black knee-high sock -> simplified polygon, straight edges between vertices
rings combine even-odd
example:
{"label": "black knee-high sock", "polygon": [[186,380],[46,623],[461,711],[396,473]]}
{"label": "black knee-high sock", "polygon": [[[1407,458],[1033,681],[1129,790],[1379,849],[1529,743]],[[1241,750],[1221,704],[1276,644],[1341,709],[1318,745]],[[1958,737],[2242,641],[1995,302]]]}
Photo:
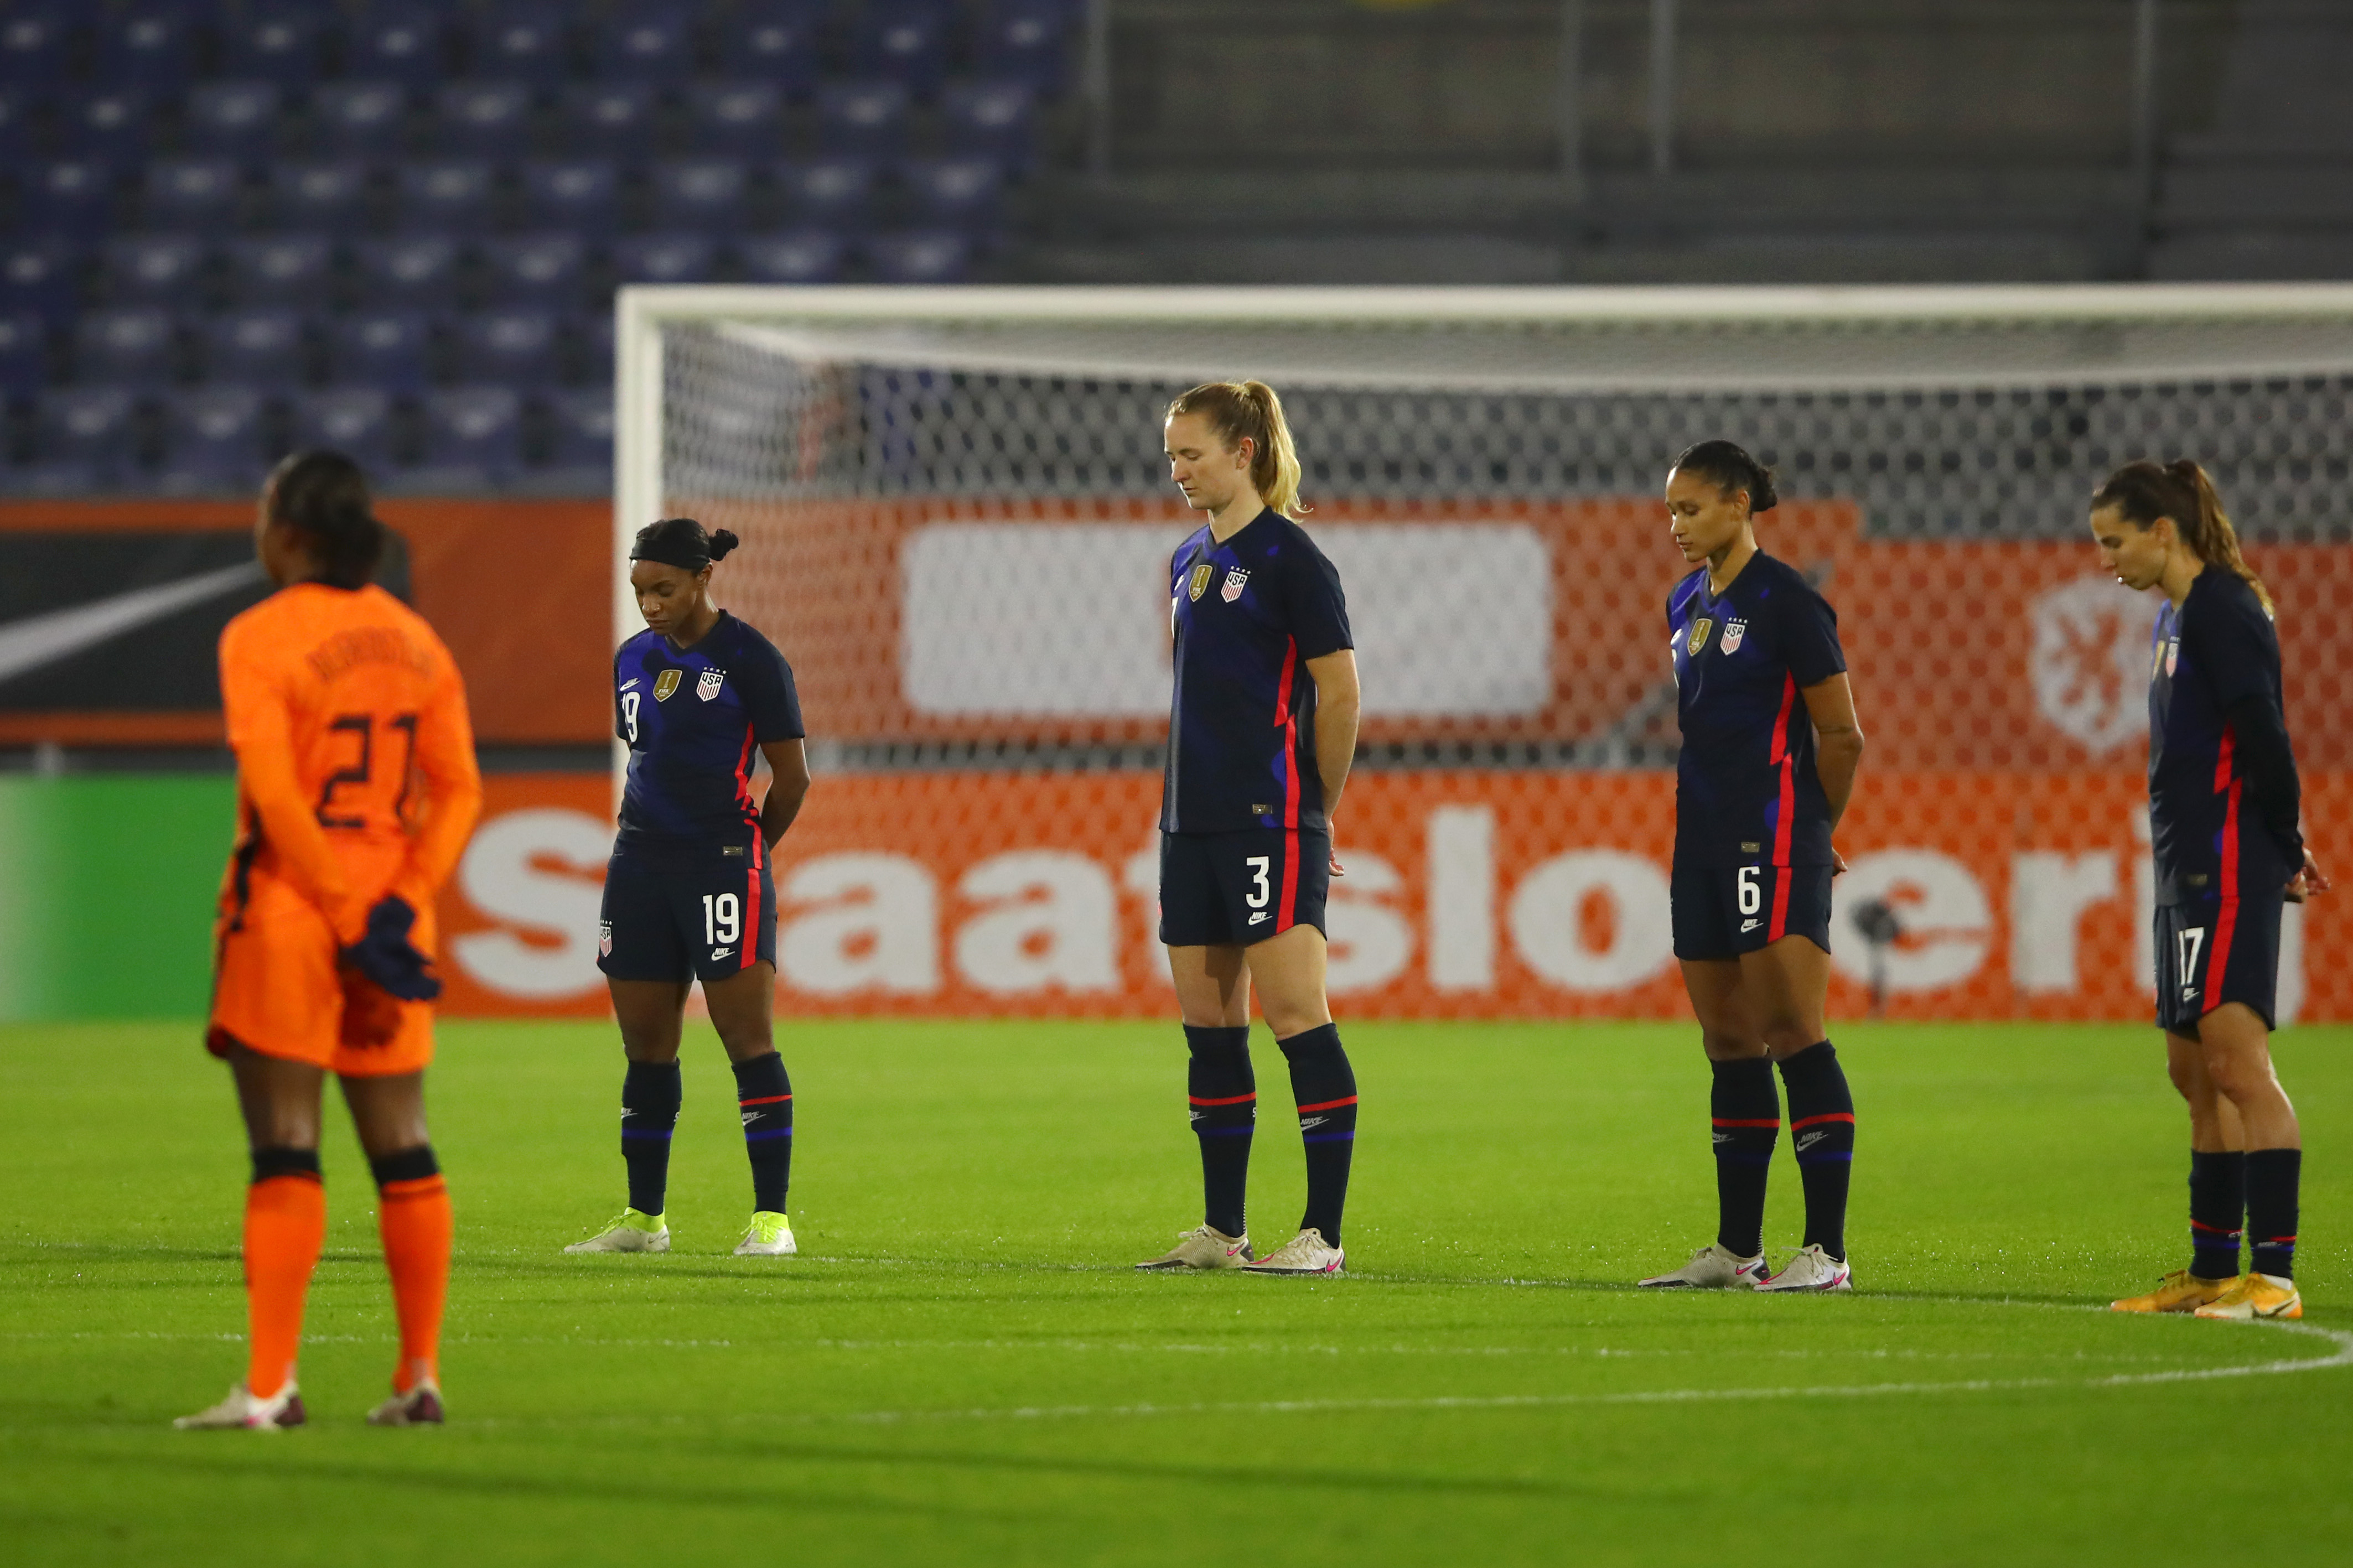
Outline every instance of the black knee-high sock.
{"label": "black knee-high sock", "polygon": [[2222,1280],[2239,1274],[2242,1225],[2246,1206],[2246,1155],[2239,1152],[2192,1152],[2189,1181],[2192,1257],[2189,1272],[2200,1279]]}
{"label": "black knee-high sock", "polygon": [[1249,1028],[1184,1026],[1190,1057],[1187,1078],[1189,1117],[1199,1143],[1203,1178],[1205,1223],[1227,1237],[1245,1236],[1247,1173],[1255,1124],[1256,1090],[1248,1045]]}
{"label": "black knee-high sock", "polygon": [[2293,1279],[2294,1257],[2299,1216],[2300,1149],[2263,1149],[2246,1153],[2246,1213],[2253,1271],[2283,1279]]}
{"label": "black knee-high sock", "polygon": [[1770,1058],[1713,1061],[1711,1117],[1719,1198],[1718,1246],[1744,1259],[1762,1253],[1761,1230],[1769,1169],[1780,1125],[1780,1106]]}
{"label": "black knee-high sock", "polygon": [[1805,1244],[1820,1246],[1827,1256],[1842,1260],[1846,1255],[1843,1236],[1856,1121],[1849,1087],[1831,1044],[1825,1039],[1785,1059],[1780,1065],[1795,1153],[1800,1167],[1806,1206]]}
{"label": "black knee-high sock", "polygon": [[1335,1024],[1327,1024],[1277,1042],[1288,1060],[1304,1145],[1307,1174],[1307,1202],[1301,1227],[1319,1229],[1328,1246],[1338,1247],[1357,1119],[1356,1083]]}
{"label": "black knee-high sock", "polygon": [[786,1214],[793,1142],[793,1100],[788,1076],[778,1053],[773,1052],[733,1065],[739,1093],[739,1108],[753,1178],[755,1212]]}
{"label": "black knee-high sock", "polygon": [[624,1079],[621,1145],[628,1171],[629,1207],[646,1215],[662,1214],[671,1142],[681,1098],[680,1068],[674,1061],[666,1065],[630,1062]]}

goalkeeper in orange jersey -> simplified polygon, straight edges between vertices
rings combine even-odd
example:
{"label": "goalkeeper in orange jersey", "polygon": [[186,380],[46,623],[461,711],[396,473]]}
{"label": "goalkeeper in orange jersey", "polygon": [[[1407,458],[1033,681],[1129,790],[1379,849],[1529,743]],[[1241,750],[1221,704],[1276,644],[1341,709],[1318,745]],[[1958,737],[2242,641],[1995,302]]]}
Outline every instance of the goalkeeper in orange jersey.
{"label": "goalkeeper in orange jersey", "polygon": [[264,489],[257,525],[257,553],[280,592],[230,621],[219,644],[227,725],[238,766],[238,835],[221,897],[208,1048],[232,1067],[253,1161],[242,1236],[249,1320],[248,1374],[220,1404],[176,1423],[184,1428],[282,1429],[305,1420],[294,1374],[306,1290],[323,1242],[325,1207],[319,1157],[322,1077],[336,1074],[378,1186],[380,1224],[402,1342],[391,1396],[367,1416],[372,1425],[406,1426],[443,1420],[436,1363],[452,1238],[451,1210],[426,1126],[421,1076],[432,1055],[432,900],[465,846],[482,800],[463,689],[449,653],[422,618],[370,581],[385,540],[359,468],[341,454],[307,451],[281,461]]}

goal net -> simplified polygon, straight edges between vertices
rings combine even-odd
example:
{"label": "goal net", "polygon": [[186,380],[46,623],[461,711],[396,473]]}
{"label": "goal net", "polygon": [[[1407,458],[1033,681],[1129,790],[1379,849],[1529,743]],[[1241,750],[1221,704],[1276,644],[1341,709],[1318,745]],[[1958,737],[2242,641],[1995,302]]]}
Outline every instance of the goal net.
{"label": "goal net", "polygon": [[[820,782],[779,858],[780,981],[787,1005],[829,1011],[1153,1013],[1166,1006],[1153,926],[1156,795],[1169,689],[1164,563],[1197,522],[1166,483],[1159,432],[1166,402],[1199,380],[1260,378],[1282,394],[1304,465],[1305,521],[1344,577],[1365,686],[1364,752],[1339,815],[1332,988],[1354,1016],[1668,1016],[1682,1006],[1666,931],[1676,725],[1661,607],[1682,563],[1656,499],[1674,452],[1710,436],[1736,439],[1778,468],[1783,505],[1759,521],[1763,546],[1809,573],[1836,605],[1870,749],[1841,844],[1835,1005],[1925,1016],[2146,1016],[2150,892],[2141,790],[2152,603],[2101,576],[2084,525],[2087,494],[2114,465],[2146,455],[2205,462],[2279,601],[2290,710],[2316,846],[2353,843],[2352,716],[2334,602],[2353,579],[2348,494],[2353,287],[1535,290],[628,289],[620,299],[617,535],[681,511],[744,538],[717,577],[723,603],[777,641],[797,670]],[[2289,922],[2283,1011],[2353,1017],[2352,936],[2320,905]],[[1862,908],[1893,914],[1893,940],[1863,940]],[[617,563],[618,628],[639,626]]]}

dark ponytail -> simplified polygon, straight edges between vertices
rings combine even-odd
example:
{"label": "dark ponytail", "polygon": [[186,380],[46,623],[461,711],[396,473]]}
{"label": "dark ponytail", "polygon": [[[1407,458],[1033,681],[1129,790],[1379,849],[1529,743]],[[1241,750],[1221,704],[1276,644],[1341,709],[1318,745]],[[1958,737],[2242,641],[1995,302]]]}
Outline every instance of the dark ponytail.
{"label": "dark ponytail", "polygon": [[1742,447],[1728,440],[1712,439],[1689,447],[1675,459],[1673,469],[1702,477],[1715,484],[1722,496],[1746,489],[1750,499],[1749,510],[1752,515],[1774,510],[1778,499],[1772,469],[1761,463]]}
{"label": "dark ponytail", "polygon": [[2161,465],[2147,458],[2131,462],[2115,471],[2093,495],[2094,510],[2114,507],[2124,520],[2145,530],[2162,517],[2173,521],[2185,544],[2201,563],[2228,570],[2249,584],[2266,613],[2275,616],[2275,605],[2269,591],[2243,558],[2233,523],[2224,510],[2210,477],[2196,460],[2183,458]]}
{"label": "dark ponytail", "polygon": [[707,531],[699,521],[684,517],[661,520],[638,530],[629,558],[672,565],[696,574],[730,553],[740,543],[736,534],[723,528]]}
{"label": "dark ponytail", "polygon": [[303,534],[321,563],[320,582],[351,591],[367,585],[385,548],[385,529],[373,515],[370,493],[363,472],[354,461],[340,452],[313,450],[292,453],[279,463],[269,478],[271,519]]}

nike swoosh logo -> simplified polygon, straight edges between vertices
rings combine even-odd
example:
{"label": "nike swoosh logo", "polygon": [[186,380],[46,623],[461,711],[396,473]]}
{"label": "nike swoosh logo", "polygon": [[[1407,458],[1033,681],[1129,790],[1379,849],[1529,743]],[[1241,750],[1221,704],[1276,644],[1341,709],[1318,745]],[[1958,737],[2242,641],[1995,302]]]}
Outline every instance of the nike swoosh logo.
{"label": "nike swoosh logo", "polygon": [[21,619],[0,627],[0,682],[9,679],[264,578],[259,563],[246,563],[173,582],[136,590],[61,610]]}

